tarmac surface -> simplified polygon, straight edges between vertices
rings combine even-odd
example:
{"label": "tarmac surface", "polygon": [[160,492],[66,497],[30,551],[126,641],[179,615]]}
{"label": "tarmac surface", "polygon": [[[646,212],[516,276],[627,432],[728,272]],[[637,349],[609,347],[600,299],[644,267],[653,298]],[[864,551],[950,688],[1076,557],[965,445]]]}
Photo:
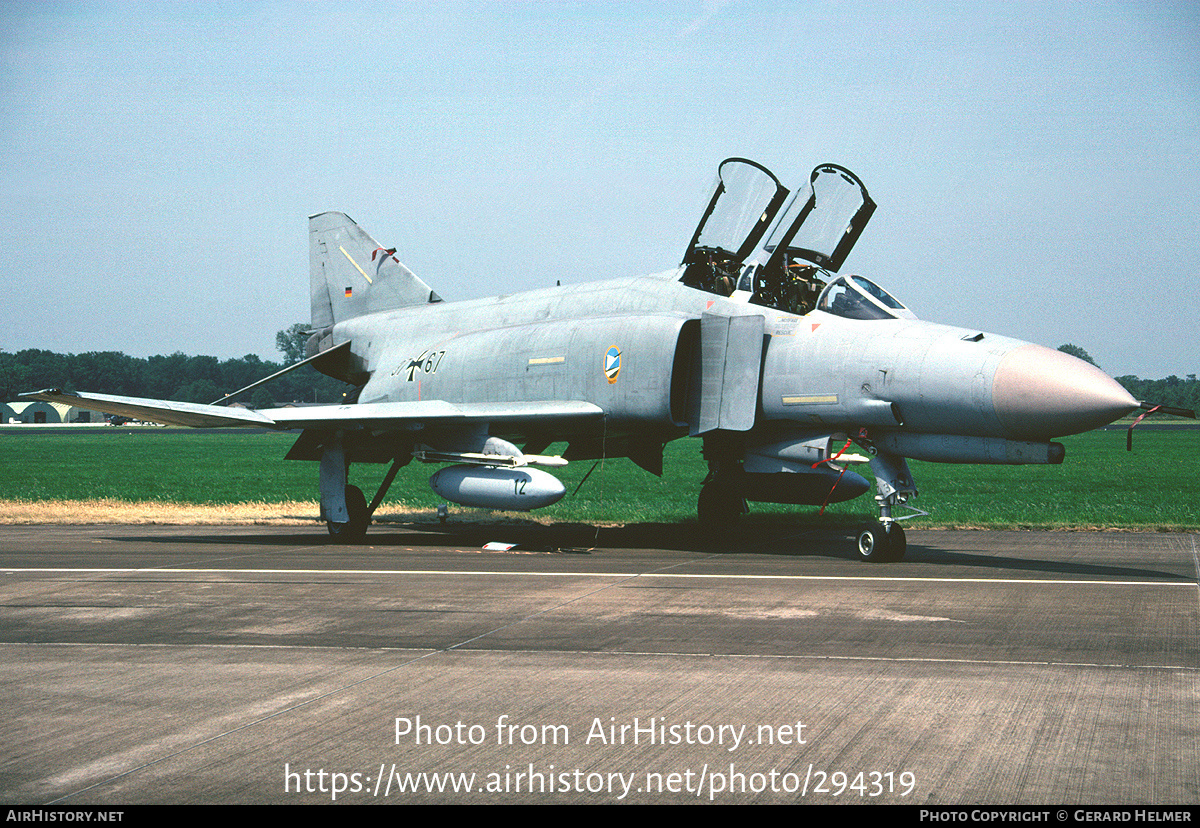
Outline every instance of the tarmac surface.
{"label": "tarmac surface", "polygon": [[[0,802],[45,805],[173,803],[891,803],[953,805],[1190,805],[1200,801],[1200,558],[1196,534],[909,531],[908,556],[899,564],[863,564],[854,559],[849,538],[809,531],[783,538],[708,539],[693,526],[587,527],[459,526],[376,526],[364,545],[352,546],[296,527],[0,526]],[[487,541],[518,542],[512,551],[483,551]]]}

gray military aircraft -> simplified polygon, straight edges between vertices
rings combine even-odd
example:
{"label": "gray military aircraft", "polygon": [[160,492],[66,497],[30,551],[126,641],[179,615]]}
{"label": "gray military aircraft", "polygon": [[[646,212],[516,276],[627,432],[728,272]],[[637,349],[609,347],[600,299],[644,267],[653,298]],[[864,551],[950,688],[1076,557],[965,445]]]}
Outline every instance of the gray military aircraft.
{"label": "gray military aircraft", "polygon": [[[681,436],[701,437],[709,472],[699,492],[700,521],[722,527],[737,521],[747,501],[818,505],[858,497],[872,484],[847,466],[865,462],[874,478],[879,519],[857,532],[857,551],[864,560],[898,560],[906,548],[900,520],[924,513],[907,504],[917,491],[905,458],[952,463],[1061,464],[1065,449],[1051,438],[1091,430],[1143,406],[1100,369],[1059,351],[994,334],[922,321],[876,282],[838,272],[876,207],[856,175],[834,164],[818,165],[803,188],[791,194],[764,166],[732,157],[720,164],[714,192],[679,266],[663,273],[448,303],[341,212],[323,212],[309,218],[312,330],[304,363],[354,386],[345,404],[255,410],[48,389],[25,398],[69,402],[136,419],[196,427],[248,426],[301,431],[287,458],[318,461],[321,515],[333,535],[361,537],[399,468],[413,460],[444,465],[429,483],[447,501],[485,508],[528,511],[558,501],[566,489],[546,468],[577,460],[622,457],[661,475],[664,444]],[[371,503],[347,479],[353,463],[392,463]],[[560,441],[568,445],[561,457],[541,453]],[[853,443],[867,454],[846,454]]]}

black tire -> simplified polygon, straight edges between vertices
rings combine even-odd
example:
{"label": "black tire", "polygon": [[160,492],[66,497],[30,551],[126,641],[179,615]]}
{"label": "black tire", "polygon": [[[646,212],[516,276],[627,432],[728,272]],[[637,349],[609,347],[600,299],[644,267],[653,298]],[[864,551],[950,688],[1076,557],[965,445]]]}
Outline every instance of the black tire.
{"label": "black tire", "polygon": [[698,501],[698,516],[701,527],[721,531],[730,529],[736,526],[743,511],[743,502],[731,486],[713,480],[702,487]]}
{"label": "black tire", "polygon": [[331,521],[327,521],[327,527],[329,535],[351,540],[361,538],[365,535],[370,522],[367,505],[363,492],[357,486],[347,485],[345,491],[345,498],[349,520],[345,523],[338,523]]}
{"label": "black tire", "polygon": [[891,524],[890,539],[890,547],[888,561],[897,562],[903,559],[906,551],[906,537],[903,527],[898,523]]}
{"label": "black tire", "polygon": [[894,522],[888,530],[882,524],[872,523],[862,527],[856,535],[856,548],[860,559],[869,562],[891,562],[901,560],[906,550],[906,538],[903,528]]}

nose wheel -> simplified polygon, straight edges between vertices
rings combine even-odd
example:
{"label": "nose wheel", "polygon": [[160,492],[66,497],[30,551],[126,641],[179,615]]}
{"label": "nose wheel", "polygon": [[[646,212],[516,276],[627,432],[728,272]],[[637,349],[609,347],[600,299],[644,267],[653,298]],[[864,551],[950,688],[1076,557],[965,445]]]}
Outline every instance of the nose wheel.
{"label": "nose wheel", "polygon": [[906,550],[906,539],[904,529],[896,522],[891,522],[886,526],[881,523],[874,523],[863,526],[856,535],[856,547],[860,559],[869,562],[892,562],[902,560]]}
{"label": "nose wheel", "polygon": [[[905,459],[900,456],[878,450],[866,437],[864,429],[859,435],[871,455],[870,466],[875,476],[877,493],[875,499],[879,509],[879,521],[863,525],[856,533],[856,549],[860,560],[871,562],[894,562],[902,559],[906,551],[906,541],[905,532],[898,521],[927,513],[908,504],[909,498],[916,495],[917,491]],[[893,510],[896,506],[908,509],[912,514],[893,518]]]}

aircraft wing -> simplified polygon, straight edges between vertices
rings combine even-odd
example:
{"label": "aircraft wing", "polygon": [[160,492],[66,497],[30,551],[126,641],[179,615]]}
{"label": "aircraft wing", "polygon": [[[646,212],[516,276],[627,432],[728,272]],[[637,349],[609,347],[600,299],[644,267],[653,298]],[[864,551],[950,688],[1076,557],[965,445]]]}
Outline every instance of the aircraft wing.
{"label": "aircraft wing", "polygon": [[604,412],[599,406],[583,401],[553,401],[474,403],[452,403],[438,400],[290,407],[259,410],[82,392],[69,394],[57,389],[46,390],[20,395],[22,399],[64,403],[112,414],[164,424],[204,428],[223,427],[257,427],[283,430],[343,426],[400,427],[424,423],[482,422],[501,423],[532,419],[553,420],[596,417]]}
{"label": "aircraft wing", "polygon": [[54,388],[20,395],[21,399],[67,404],[135,419],[173,425],[205,428],[222,427],[277,427],[271,419],[250,409],[82,392],[71,394]]}
{"label": "aircraft wing", "polygon": [[271,419],[278,427],[291,429],[343,425],[395,426],[400,427],[419,423],[436,422],[451,424],[455,421],[479,421],[498,423],[535,419],[567,419],[596,417],[604,412],[599,406],[583,401],[554,401],[475,403],[453,403],[437,400],[391,402],[267,409],[260,412]]}

